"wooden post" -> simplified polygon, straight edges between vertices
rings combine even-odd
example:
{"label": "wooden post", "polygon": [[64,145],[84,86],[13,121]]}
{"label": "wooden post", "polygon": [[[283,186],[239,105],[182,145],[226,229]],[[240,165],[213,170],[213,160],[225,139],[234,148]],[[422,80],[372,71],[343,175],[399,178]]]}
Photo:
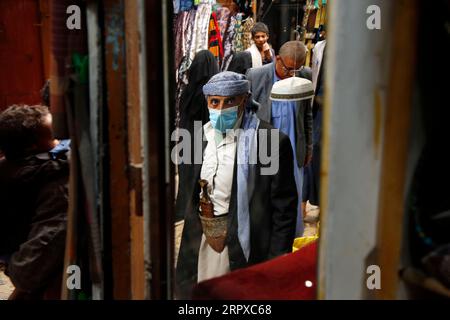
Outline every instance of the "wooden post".
{"label": "wooden post", "polygon": [[137,0],[129,0],[125,2],[125,22],[126,44],[127,70],[127,91],[128,135],[129,159],[129,169],[131,186],[130,193],[130,216],[131,238],[131,295],[133,300],[141,300],[145,298],[144,244],[144,231],[142,205],[142,181],[141,177],[142,173],[141,136],[140,107],[139,73],[140,67],[139,62],[140,38],[138,26],[139,19],[138,14]]}
{"label": "wooden post", "polygon": [[[173,89],[170,84],[175,82],[171,62],[173,52],[169,49],[172,43],[170,39],[171,29],[168,0],[160,1],[145,1],[146,46],[147,68],[147,81],[146,86],[148,94],[148,104],[144,106],[148,131],[145,136],[148,146],[148,153],[145,160],[149,169],[146,178],[148,185],[150,252],[149,270],[151,274],[151,299],[165,299],[170,298],[172,293],[171,282],[173,259],[173,235],[174,177],[173,166],[170,161],[170,134],[173,127],[174,100]],[[155,29],[155,26],[163,26]]]}
{"label": "wooden post", "polygon": [[404,194],[406,170],[406,164],[408,153],[409,133],[416,59],[417,43],[417,0],[400,0],[395,2],[395,20],[393,32],[396,36],[393,40],[389,88],[387,100],[380,187],[377,238],[377,264],[381,269],[381,290],[376,290],[375,297],[379,299],[395,299],[397,295],[397,290],[399,278],[398,273],[402,237],[404,204]]}
{"label": "wooden post", "polygon": [[113,299],[131,299],[130,235],[129,190],[130,185],[128,177],[127,122],[126,93],[125,32],[124,23],[124,0],[103,0],[105,40],[105,62],[106,84],[107,89],[106,100],[108,115],[109,149],[109,204],[111,235],[111,245],[113,292]]}

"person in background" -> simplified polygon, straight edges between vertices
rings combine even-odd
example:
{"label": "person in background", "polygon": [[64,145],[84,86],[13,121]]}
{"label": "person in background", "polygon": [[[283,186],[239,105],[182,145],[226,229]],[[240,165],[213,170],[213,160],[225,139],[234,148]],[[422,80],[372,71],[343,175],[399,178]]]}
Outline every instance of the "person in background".
{"label": "person in background", "polygon": [[[182,94],[180,101],[180,120],[179,127],[188,131],[191,136],[194,136],[194,121],[201,121],[200,127],[209,121],[209,115],[207,102],[203,94],[202,88],[210,79],[213,76],[219,72],[219,67],[217,61],[212,53],[207,50],[202,50],[197,53],[188,71],[188,84]],[[180,221],[184,219],[184,214],[185,208],[181,205],[185,203],[185,197],[189,198],[192,190],[182,188],[178,188],[179,191],[177,195],[176,206],[176,221]],[[178,165],[179,186],[185,185],[187,181],[191,181],[193,173],[193,158],[189,163],[183,163]],[[191,156],[193,155],[194,147],[192,144]]]}
{"label": "person in background", "polygon": [[275,52],[270,46],[268,42],[269,36],[269,31],[268,26],[261,22],[257,22],[251,29],[252,39],[254,43],[245,51],[251,52],[252,62],[252,68],[260,67],[266,64],[273,62],[275,56]]}
{"label": "person in background", "polygon": [[1,205],[0,218],[3,227],[0,233],[0,255],[6,264],[6,272],[16,289],[9,299],[22,300],[47,299],[59,299],[61,286],[65,248],[68,201],[69,157],[68,149],[55,150],[57,143],[53,136],[51,114],[46,106],[13,105],[0,114],[0,147],[6,158],[0,161],[0,201]]}
{"label": "person in background", "polygon": [[[303,183],[303,167],[309,164],[312,158],[312,150],[313,118],[311,105],[309,101],[270,101],[270,94],[273,84],[280,80],[295,76],[311,80],[312,76],[310,67],[304,67],[307,51],[306,45],[299,41],[290,41],[283,44],[274,62],[259,68],[253,68],[247,71],[247,77],[251,84],[251,90],[253,97],[261,106],[257,114],[260,119],[270,122],[273,126],[290,137],[291,143],[294,149],[295,160],[295,178],[300,200]],[[302,236],[303,232],[302,213],[301,199],[298,206],[298,215],[296,231],[297,236]]]}
{"label": "person in background", "polygon": [[230,71],[238,73],[245,75],[248,69],[252,68],[252,58],[250,52],[246,51],[241,51],[243,52],[238,52],[234,54],[231,61],[229,66],[228,67],[227,71]]}
{"label": "person in background", "polygon": [[315,90],[315,95],[312,108],[313,112],[313,157],[311,162],[305,169],[302,200],[302,209],[305,216],[306,216],[306,205],[309,200],[311,206],[318,207],[319,205],[320,187],[320,171],[321,151],[322,119],[324,99],[325,58],[326,39],[317,43],[313,51],[313,83]]}

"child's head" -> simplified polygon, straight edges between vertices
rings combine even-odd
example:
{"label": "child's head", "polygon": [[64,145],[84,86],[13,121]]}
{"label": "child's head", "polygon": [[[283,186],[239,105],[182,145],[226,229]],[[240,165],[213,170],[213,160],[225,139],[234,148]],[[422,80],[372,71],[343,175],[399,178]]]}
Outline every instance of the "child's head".
{"label": "child's head", "polygon": [[52,127],[52,117],[47,107],[40,105],[33,106],[23,105],[12,105],[0,114],[0,149],[8,160],[15,159],[38,153],[50,151],[54,145],[54,141]]}
{"label": "child's head", "polygon": [[267,25],[261,22],[257,22],[253,27],[251,30],[252,36],[252,38],[256,46],[260,49],[262,49],[263,45],[268,41],[269,37],[269,30],[267,26]]}

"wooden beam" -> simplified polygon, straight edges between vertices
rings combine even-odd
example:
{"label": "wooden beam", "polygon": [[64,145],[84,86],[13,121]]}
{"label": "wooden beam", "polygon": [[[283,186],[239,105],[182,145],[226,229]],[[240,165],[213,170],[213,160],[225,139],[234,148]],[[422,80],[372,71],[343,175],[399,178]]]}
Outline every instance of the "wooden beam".
{"label": "wooden beam", "polygon": [[[171,297],[171,280],[173,261],[173,237],[174,173],[173,166],[170,161],[170,152],[168,152],[170,133],[173,128],[173,103],[173,88],[168,88],[167,83],[175,83],[171,61],[173,52],[169,50],[171,44],[168,35],[172,35],[169,10],[164,11],[162,7],[167,8],[168,0],[160,1],[145,1],[146,40],[147,64],[147,80],[148,104],[146,108],[146,118],[148,131],[146,137],[149,146],[146,161],[149,167],[149,171],[146,179],[149,183],[148,197],[150,206],[149,215],[150,255],[151,289],[151,299],[166,299]],[[165,20],[170,22],[164,27]],[[162,26],[162,28],[155,28],[155,26]]]}
{"label": "wooden beam", "polygon": [[40,14],[41,39],[42,48],[44,76],[46,80],[50,78],[50,60],[51,56],[50,51],[51,34],[50,11],[50,0],[39,0]]}
{"label": "wooden beam", "polygon": [[113,280],[113,299],[131,299],[130,235],[129,195],[128,162],[127,137],[126,77],[124,11],[124,0],[105,0],[103,3],[105,39],[105,67],[107,92],[106,99],[108,114],[109,151],[109,195],[111,235],[112,274]]}
{"label": "wooden beam", "polygon": [[130,194],[130,216],[131,238],[131,291],[132,299],[136,300],[141,300],[145,298],[145,281],[144,258],[144,230],[142,210],[142,181],[141,177],[142,173],[141,136],[139,74],[140,67],[139,62],[140,38],[138,26],[139,22],[137,0],[127,0],[125,3],[125,22],[127,69],[127,89],[128,137],[130,176],[131,185]]}
{"label": "wooden beam", "polygon": [[402,238],[406,167],[408,151],[410,121],[416,60],[418,12],[416,0],[397,0],[395,4],[395,18],[394,27],[392,31],[396,38],[393,38],[389,87],[386,109],[383,153],[382,157],[377,236],[377,264],[381,269],[381,290],[377,290],[374,296],[378,299],[395,299],[397,295],[397,290],[399,278],[398,271]]}

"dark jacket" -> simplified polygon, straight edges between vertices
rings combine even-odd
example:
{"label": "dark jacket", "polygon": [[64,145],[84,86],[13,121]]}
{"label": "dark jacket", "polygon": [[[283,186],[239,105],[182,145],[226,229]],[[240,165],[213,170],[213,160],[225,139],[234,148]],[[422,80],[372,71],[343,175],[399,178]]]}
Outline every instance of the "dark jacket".
{"label": "dark jacket", "polygon": [[40,292],[44,292],[47,286],[54,282],[54,277],[60,277],[63,271],[63,266],[65,246],[68,199],[69,160],[67,153],[63,152],[54,159],[47,153],[32,156],[22,160],[13,162],[6,160],[0,161],[0,219],[2,227],[0,234],[0,256],[10,256],[6,272],[15,287],[21,291],[36,295]]}
{"label": "dark jacket", "polygon": [[[274,78],[274,63],[271,63],[258,68],[252,68],[248,70],[246,75],[251,85],[252,98],[261,105],[257,113],[259,118],[267,122],[271,122],[272,111],[272,103],[270,99],[270,94],[272,89]],[[296,136],[297,136],[295,149],[299,167],[303,166],[305,158],[311,154],[313,141],[313,117],[311,104],[310,100],[305,100],[300,102],[300,107],[296,115],[295,124],[296,122]],[[310,68],[306,67],[301,70],[296,76],[310,80],[312,79],[312,72]]]}
{"label": "dark jacket", "polygon": [[[250,243],[251,247],[249,261],[246,261],[238,239],[237,231],[236,162],[234,167],[232,192],[229,209],[228,232],[226,242],[229,252],[230,269],[233,270],[255,264],[292,251],[292,246],[295,235],[298,197],[293,172],[293,153],[289,138],[280,131],[279,138],[279,171],[273,175],[261,175],[261,168],[270,166],[261,164],[258,150],[258,164],[250,166],[248,191],[250,202]],[[191,199],[187,202],[178,206],[185,209],[185,221],[177,266],[176,279],[176,290],[177,298],[190,298],[191,291],[197,280],[198,256],[202,233],[202,228],[198,215],[199,195],[200,189],[198,183],[201,170],[201,164],[195,165],[194,178],[189,184],[180,186],[180,192],[188,194],[182,199]],[[272,138],[271,129],[275,129],[269,124],[261,120],[259,131],[268,129],[268,147]],[[261,148],[261,140],[258,134],[258,148]],[[203,149],[207,146],[204,141]]]}

